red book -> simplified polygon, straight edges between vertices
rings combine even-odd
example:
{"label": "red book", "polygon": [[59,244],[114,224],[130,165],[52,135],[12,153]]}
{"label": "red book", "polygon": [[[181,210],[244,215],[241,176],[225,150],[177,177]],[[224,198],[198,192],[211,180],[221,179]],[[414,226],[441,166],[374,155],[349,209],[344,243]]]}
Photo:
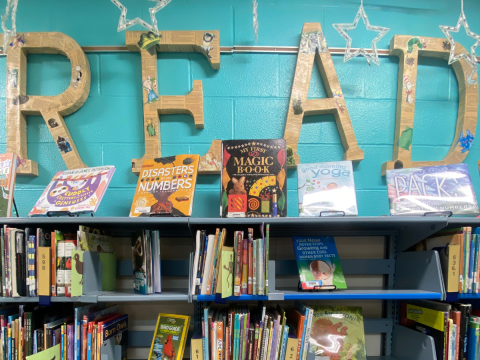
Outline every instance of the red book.
{"label": "red book", "polygon": [[87,318],[88,317],[84,316],[83,323],[83,335],[82,333],[83,338],[82,350],[82,360],[87,360],[88,344],[87,329],[88,325],[87,322]]}
{"label": "red book", "polygon": [[451,311],[453,323],[457,326],[456,339],[455,343],[456,345],[456,356],[454,360],[459,360],[459,350],[460,336],[461,312],[459,311]]}
{"label": "red book", "polygon": [[55,231],[54,231],[52,232],[51,233],[51,285],[52,287],[51,292],[51,296],[56,296],[56,277],[57,269],[56,263],[57,259],[56,250],[57,241],[56,243]]}
{"label": "red book", "polygon": [[235,270],[234,291],[234,295],[236,296],[240,296],[241,294],[242,267],[242,261],[243,239],[243,232],[239,231],[235,232],[236,245],[235,254]]}
{"label": "red book", "polygon": [[248,228],[248,295],[252,295],[253,293],[253,284],[252,280],[253,276],[253,228]]}
{"label": "red book", "polygon": [[[305,325],[305,315],[302,315],[298,310],[294,309],[289,312],[289,314],[287,318],[295,325],[296,333],[296,338],[301,339],[302,339],[303,331]],[[299,345],[297,352],[297,359],[295,360],[299,360],[300,354],[301,345],[301,341],[300,340]]]}

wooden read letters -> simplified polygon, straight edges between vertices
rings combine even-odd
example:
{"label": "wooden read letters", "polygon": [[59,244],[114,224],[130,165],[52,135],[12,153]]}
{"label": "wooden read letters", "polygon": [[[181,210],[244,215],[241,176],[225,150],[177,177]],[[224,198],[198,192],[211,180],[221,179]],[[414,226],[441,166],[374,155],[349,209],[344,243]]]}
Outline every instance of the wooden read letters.
{"label": "wooden read letters", "polygon": [[[335,118],[345,151],[343,160],[361,161],[364,157],[364,153],[358,146],[353,128],[335,69],[320,23],[305,23],[303,27],[297,60],[287,117],[284,137],[293,154],[288,157],[288,164],[290,168],[300,163],[300,158],[297,152],[303,117],[309,115],[333,113]],[[313,64],[316,59],[329,99],[307,99]]]}
{"label": "wooden read letters", "polygon": [[[141,53],[142,69],[142,85],[144,90],[143,95],[145,147],[145,153],[141,159],[132,159],[132,171],[137,174],[140,172],[144,159],[149,159],[161,157],[161,144],[159,114],[190,114],[193,118],[196,128],[204,128],[202,80],[193,80],[193,89],[190,94],[183,96],[158,96],[158,90],[159,82],[157,70],[157,51],[172,52],[200,52],[206,56],[213,69],[220,69],[220,50],[219,31],[160,31],[159,35],[143,31],[126,31],[126,46],[129,51],[136,51]],[[203,169],[202,173],[208,173],[211,171]]]}
{"label": "wooden read letters", "polygon": [[[459,103],[457,123],[453,142],[450,149],[444,159],[439,161],[411,161],[416,89],[417,69],[419,56],[442,58],[448,60],[450,52],[450,44],[447,39],[395,35],[390,44],[390,53],[399,57],[399,65],[396,122],[393,159],[383,164],[381,173],[385,176],[386,170],[400,168],[407,168],[461,163],[467,155],[475,136],[478,112],[478,76],[476,72],[472,72],[471,66],[463,59],[452,64],[459,84]],[[467,52],[457,41],[455,53]]]}
{"label": "wooden read letters", "polygon": [[[7,47],[7,89],[6,93],[7,125],[7,152],[15,153],[24,160],[23,165],[18,168],[17,173],[38,176],[38,163],[28,159],[27,152],[27,132],[26,115],[42,115],[68,169],[73,169],[86,167],[77,150],[65,123],[63,117],[76,111],[84,104],[89,94],[91,78],[89,64],[85,54],[79,45],[71,38],[64,34],[56,32],[38,33],[32,32],[20,34],[9,39],[10,43]],[[72,67],[72,80],[68,88],[61,94],[54,96],[26,96],[27,58],[27,53],[62,54],[70,59]]]}

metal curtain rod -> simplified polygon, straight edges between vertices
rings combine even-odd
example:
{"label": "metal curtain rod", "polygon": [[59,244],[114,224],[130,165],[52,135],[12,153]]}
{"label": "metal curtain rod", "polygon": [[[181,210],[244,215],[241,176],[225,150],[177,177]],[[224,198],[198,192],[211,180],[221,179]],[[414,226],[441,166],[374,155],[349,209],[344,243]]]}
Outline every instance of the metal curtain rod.
{"label": "metal curtain rod", "polygon": [[[220,46],[220,52],[224,54],[231,53],[270,53],[274,54],[291,53],[298,53],[298,46],[252,46],[236,45],[234,46]],[[96,53],[103,52],[107,53],[112,52],[128,52],[127,46],[82,46],[82,50],[85,52]],[[345,52],[345,48],[329,48],[330,53],[334,55],[343,55]],[[382,49],[377,50],[379,56],[390,56],[390,50]],[[2,51],[0,48],[0,56],[5,56]],[[372,49],[366,49],[367,52],[371,53]],[[480,56],[476,58],[479,63],[480,61]],[[350,50],[354,51],[357,49],[353,48]]]}

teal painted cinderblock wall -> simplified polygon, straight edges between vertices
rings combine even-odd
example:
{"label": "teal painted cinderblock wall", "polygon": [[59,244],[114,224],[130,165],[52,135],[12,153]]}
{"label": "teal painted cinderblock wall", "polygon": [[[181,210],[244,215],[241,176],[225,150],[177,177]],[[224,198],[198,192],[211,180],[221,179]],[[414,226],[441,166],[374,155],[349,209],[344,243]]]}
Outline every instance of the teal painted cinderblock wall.
{"label": "teal painted cinderblock wall", "polygon": [[[278,138],[283,136],[288,104],[296,61],[296,54],[222,54],[220,71],[212,70],[204,56],[199,54],[172,53],[158,55],[159,89],[161,95],[183,95],[189,93],[194,79],[203,81],[205,126],[203,130],[195,129],[192,118],[185,115],[161,115],[162,156],[183,153],[205,154],[213,139]],[[138,177],[131,173],[131,159],[141,157],[144,150],[140,54],[136,53],[87,53],[93,78],[89,98],[80,110],[64,118],[84,162],[90,166],[115,165],[117,170],[96,216],[128,216]],[[365,159],[354,166],[359,211],[362,216],[389,214],[385,180],[380,175],[381,164],[392,158],[395,121],[398,63],[396,57],[381,57],[380,66],[368,66],[363,57],[344,63],[342,56],[334,55],[333,59],[359,144],[365,153]],[[442,60],[421,58],[418,73],[413,152],[413,160],[441,160],[452,143],[458,108],[458,84],[451,68]],[[125,45],[125,34],[116,31],[120,11],[108,0],[63,1],[59,0],[21,0],[18,7],[17,28],[18,32],[39,31],[58,31],[69,35],[81,45]],[[329,47],[345,47],[345,42],[333,28],[332,23],[352,22],[361,0],[259,0],[259,37],[257,45],[280,46],[297,46],[303,22],[321,22]],[[160,30],[220,30],[221,46],[254,45],[250,0],[173,0],[166,8],[156,14]],[[380,49],[387,49],[394,34],[444,38],[438,25],[455,25],[460,12],[460,0],[365,0],[365,8],[371,23],[393,29],[377,44]],[[15,197],[21,215],[26,216],[54,174],[66,168],[42,117],[28,116],[28,156],[39,163],[40,177],[18,176]],[[343,150],[333,115],[305,117],[298,151],[303,163],[342,160]],[[29,55],[28,60],[27,94],[32,95],[56,95],[65,90],[70,83],[70,62],[60,55]],[[194,216],[217,217],[218,213],[220,176],[199,176],[194,206]],[[0,58],[0,151],[5,152],[5,106],[6,58]],[[469,166],[476,192],[480,195],[480,179],[476,164],[480,156],[480,145],[477,139],[465,161]],[[472,31],[480,33],[480,1],[465,0],[465,11]],[[296,171],[288,171],[288,216],[297,216]],[[128,9],[128,18],[140,16],[148,20],[149,1],[123,0]],[[353,47],[367,47],[376,34],[365,30],[362,23],[352,33]],[[318,71],[314,66],[309,98],[327,97]],[[474,43],[462,30],[454,38],[468,48]],[[0,9],[4,8],[5,0],[1,0]]]}

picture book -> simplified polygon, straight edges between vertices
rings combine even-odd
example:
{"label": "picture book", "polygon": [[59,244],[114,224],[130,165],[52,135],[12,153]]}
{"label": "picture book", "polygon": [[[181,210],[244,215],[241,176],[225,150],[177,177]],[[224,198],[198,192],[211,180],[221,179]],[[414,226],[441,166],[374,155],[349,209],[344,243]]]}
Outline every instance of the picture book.
{"label": "picture book", "polygon": [[346,289],[347,287],[343,273],[342,268],[333,237],[293,237],[293,241],[295,254],[300,277],[300,281],[302,290],[317,290]]}
{"label": "picture book", "polygon": [[363,316],[361,307],[327,306],[313,306],[313,314],[309,339],[309,343],[308,352],[314,354],[315,358],[328,359],[347,359],[366,360],[365,336]]}
{"label": "picture book", "polygon": [[57,172],[53,179],[47,187],[29,214],[29,216],[46,216],[50,213],[64,213],[68,214],[91,213],[96,211],[115,171],[115,166],[102,166],[97,167],[69,170]]}
{"label": "picture book", "polygon": [[146,238],[144,230],[139,230],[136,234],[132,235],[131,243],[132,249],[133,270],[134,280],[134,293],[143,294],[148,294],[148,287],[147,280],[148,282],[147,265],[147,255],[146,257],[147,249]]}
{"label": "picture book", "polygon": [[79,296],[83,295],[83,257],[84,251],[76,250],[72,250],[71,263],[72,270],[71,283],[71,296]]}
{"label": "picture book", "polygon": [[222,250],[221,260],[221,290],[222,298],[228,297],[233,295],[233,282],[234,260],[234,254],[233,247],[228,247],[224,246]]}
{"label": "picture book", "polygon": [[468,214],[478,214],[479,210],[471,180],[467,164],[455,164],[453,165],[446,165],[404,169],[387,170],[386,174],[388,189],[388,195],[391,215],[422,215],[427,212],[450,211],[455,215]]}
{"label": "picture book", "polygon": [[221,217],[287,217],[287,197],[286,184],[287,178],[286,143],[285,139],[271,139],[267,140],[227,140],[222,142],[221,202]]}
{"label": "picture book", "polygon": [[326,162],[307,164],[297,164],[298,190],[299,212],[299,217],[317,217],[326,212],[342,212],[347,216],[356,216],[358,213],[352,163],[351,161],[339,161],[335,162]]}
{"label": "picture book", "polygon": [[62,344],[58,343],[56,345],[51,347],[36,354],[31,355],[26,357],[27,360],[54,360],[61,359],[61,345]]}
{"label": "picture book", "polygon": [[97,251],[101,253],[114,253],[114,242],[112,237],[107,235],[101,234],[99,230],[89,228],[84,226],[80,226],[80,230],[77,233],[77,249],[85,251]]}
{"label": "picture book", "polygon": [[144,160],[130,212],[130,217],[158,215],[173,216],[181,216],[179,217],[191,216],[199,161],[199,155],[177,155],[168,157]]}
{"label": "picture book", "polygon": [[128,315],[127,314],[112,318],[114,320],[103,322],[101,330],[102,331],[100,344],[97,344],[97,349],[101,354],[100,358],[107,357],[107,359],[116,359],[116,354],[118,350],[121,354],[120,360],[127,360],[128,334]]}
{"label": "picture book", "polygon": [[12,213],[13,199],[17,165],[17,156],[12,153],[7,153],[5,154],[0,154],[0,187],[2,192],[2,196],[0,196],[0,217],[10,217]]}
{"label": "picture book", "polygon": [[149,355],[148,360],[158,360],[166,358],[170,360],[182,360],[189,327],[190,317],[188,316],[165,314],[159,314]]}

